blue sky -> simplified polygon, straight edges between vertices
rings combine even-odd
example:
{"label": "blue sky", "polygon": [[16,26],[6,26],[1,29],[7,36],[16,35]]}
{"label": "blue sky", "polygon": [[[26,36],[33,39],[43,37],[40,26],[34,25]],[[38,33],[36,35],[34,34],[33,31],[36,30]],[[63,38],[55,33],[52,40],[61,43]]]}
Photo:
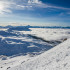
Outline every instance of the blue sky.
{"label": "blue sky", "polygon": [[44,25],[49,26],[53,26],[51,25],[56,26],[70,26],[70,0],[59,0],[61,1],[57,0],[0,0],[0,25],[8,25],[12,24],[13,25],[28,25],[28,24],[33,25],[37,25],[46,26]]}

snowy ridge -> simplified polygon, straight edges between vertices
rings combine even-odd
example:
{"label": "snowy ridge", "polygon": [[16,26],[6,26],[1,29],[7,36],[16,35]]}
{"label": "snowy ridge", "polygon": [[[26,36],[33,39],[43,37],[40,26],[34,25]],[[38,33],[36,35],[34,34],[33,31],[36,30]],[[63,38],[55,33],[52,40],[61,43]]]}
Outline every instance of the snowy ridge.
{"label": "snowy ridge", "polygon": [[30,60],[25,62],[25,63],[22,64],[18,66],[11,68],[7,69],[10,70],[70,70],[70,39],[68,39],[68,40],[59,45],[48,51]]}

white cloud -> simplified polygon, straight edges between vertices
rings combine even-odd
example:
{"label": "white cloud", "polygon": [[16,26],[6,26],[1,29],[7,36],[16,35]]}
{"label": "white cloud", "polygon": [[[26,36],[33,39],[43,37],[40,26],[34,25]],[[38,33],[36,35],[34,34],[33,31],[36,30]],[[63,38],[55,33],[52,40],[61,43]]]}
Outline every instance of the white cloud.
{"label": "white cloud", "polygon": [[42,7],[43,5],[43,3],[41,1],[37,0],[0,0],[0,14],[2,14],[6,12],[11,13],[13,11],[10,9],[19,9],[17,10],[22,9],[22,10],[25,9],[29,9],[30,7],[30,9],[34,7]]}
{"label": "white cloud", "polygon": [[15,9],[21,10],[19,9],[24,10],[26,10],[24,9],[30,10],[34,8],[34,7],[45,8],[53,8],[66,10],[70,10],[70,8],[59,7],[46,4],[42,3],[42,1],[38,0],[0,0],[0,14],[7,13],[5,12],[10,13],[13,11],[10,9],[14,9],[17,10]]}
{"label": "white cloud", "polygon": [[18,9],[18,8],[23,10],[24,9],[30,9],[30,10],[34,8],[34,7],[38,7],[41,8],[39,7],[43,8],[46,7],[46,4],[44,4],[39,0],[22,0],[24,1],[20,0],[22,1],[17,1],[16,4],[16,9]]}
{"label": "white cloud", "polygon": [[53,8],[65,10],[70,10],[70,8],[61,7],[55,6],[49,6],[47,7]]}
{"label": "white cloud", "polygon": [[6,0],[0,0],[0,14],[2,14],[6,12],[10,12],[8,13],[13,12],[8,8],[11,8],[11,4],[13,4]]}
{"label": "white cloud", "polygon": [[37,0],[28,0],[28,3],[39,3],[39,1]]}

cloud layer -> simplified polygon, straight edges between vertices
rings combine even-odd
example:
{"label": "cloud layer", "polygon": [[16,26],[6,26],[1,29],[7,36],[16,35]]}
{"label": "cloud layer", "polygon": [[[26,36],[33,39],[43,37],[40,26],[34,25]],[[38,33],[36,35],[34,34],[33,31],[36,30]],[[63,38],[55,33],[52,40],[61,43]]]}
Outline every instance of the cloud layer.
{"label": "cloud layer", "polygon": [[12,11],[8,9],[12,6],[10,6],[11,4],[9,1],[1,0],[0,1],[0,14],[3,14],[5,12],[10,12]]}
{"label": "cloud layer", "polygon": [[13,9],[17,10],[15,9],[19,10],[23,10],[28,9],[26,10],[31,10],[36,7],[39,8],[53,8],[66,10],[70,10],[70,8],[59,7],[46,4],[42,3],[42,1],[38,0],[0,0],[0,14],[8,13],[12,13]]}
{"label": "cloud layer", "polygon": [[46,7],[43,5],[46,5],[41,2],[42,1],[36,0],[0,0],[0,14],[7,13],[5,12],[11,13],[13,11],[10,9],[19,9],[17,10],[21,9],[23,10],[26,9],[32,9],[34,7]]}

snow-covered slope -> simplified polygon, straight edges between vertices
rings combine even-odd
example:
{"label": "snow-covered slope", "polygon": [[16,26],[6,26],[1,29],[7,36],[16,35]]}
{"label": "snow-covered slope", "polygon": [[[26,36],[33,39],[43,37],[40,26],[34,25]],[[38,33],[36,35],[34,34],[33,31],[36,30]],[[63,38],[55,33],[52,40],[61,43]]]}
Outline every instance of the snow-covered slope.
{"label": "snow-covered slope", "polygon": [[22,63],[22,64],[12,68],[7,69],[10,70],[70,70],[70,39],[68,39],[68,40],[59,45],[48,51],[30,60],[25,62],[26,63]]}

